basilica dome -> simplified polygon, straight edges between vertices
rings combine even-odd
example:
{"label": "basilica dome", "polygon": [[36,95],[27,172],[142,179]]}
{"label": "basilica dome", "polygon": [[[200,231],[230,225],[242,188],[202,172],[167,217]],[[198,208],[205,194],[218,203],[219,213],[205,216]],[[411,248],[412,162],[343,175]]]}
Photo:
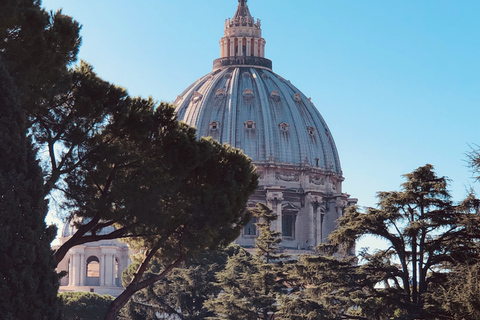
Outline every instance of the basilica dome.
{"label": "basilica dome", "polygon": [[[247,204],[252,207],[259,202],[267,204],[278,217],[271,227],[283,234],[281,247],[285,249],[309,250],[327,239],[328,235],[336,228],[336,220],[343,214],[346,207],[357,202],[342,191],[343,177],[338,154],[332,135],[325,121],[309,98],[290,82],[274,72],[271,60],[265,58],[265,40],[262,36],[260,21],[253,18],[245,0],[239,0],[234,17],[225,21],[224,35],[220,41],[220,58],[213,61],[213,70],[193,83],[178,96],[174,103],[179,119],[196,128],[198,136],[211,137],[218,141],[243,150],[253,161],[259,175],[259,186]],[[253,219],[235,242],[245,247],[253,247],[255,238],[259,234]]]}
{"label": "basilica dome", "polygon": [[260,22],[252,18],[245,1],[239,1],[237,11],[232,19],[226,21],[225,36],[221,41],[221,57],[214,61],[213,71],[199,79],[185,90],[175,101],[178,117],[183,121],[197,128],[199,136],[210,136],[219,141],[241,149],[255,162],[269,162],[313,166],[341,175],[340,161],[332,135],[324,120],[309,98],[287,80],[272,71],[272,62],[263,57],[265,40],[261,36]]}

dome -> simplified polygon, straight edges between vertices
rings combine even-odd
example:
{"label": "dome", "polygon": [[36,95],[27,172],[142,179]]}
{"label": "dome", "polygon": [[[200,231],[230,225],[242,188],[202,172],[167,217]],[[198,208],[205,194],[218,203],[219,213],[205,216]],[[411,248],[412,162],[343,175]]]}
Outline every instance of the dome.
{"label": "dome", "polygon": [[[61,237],[66,238],[74,235],[78,229],[77,225],[79,224],[77,223],[84,224],[90,221],[90,218],[75,218],[73,219],[69,219],[63,224],[61,233]],[[108,234],[116,230],[113,226],[108,226],[106,227],[101,229],[95,234],[99,235],[103,235]],[[90,233],[91,232],[86,233],[89,235]]]}
{"label": "dome", "polygon": [[179,119],[196,128],[199,136],[210,136],[219,141],[241,149],[257,164],[261,162],[296,165],[308,165],[341,175],[340,161],[332,135],[324,120],[309,98],[291,83],[272,71],[272,62],[264,57],[265,40],[261,35],[260,21],[252,17],[245,0],[239,0],[237,11],[232,19],[227,19],[225,23],[224,37],[220,41],[220,57],[213,62],[213,71],[199,79],[185,90],[175,101]]}
{"label": "dome", "polygon": [[178,117],[190,125],[197,128],[199,136],[210,136],[219,141],[241,149],[255,162],[272,162],[314,166],[341,174],[340,162],[332,135],[320,113],[306,96],[292,84],[268,68],[255,65],[239,65],[219,68],[199,79],[182,93],[174,103],[178,107],[177,111]]}

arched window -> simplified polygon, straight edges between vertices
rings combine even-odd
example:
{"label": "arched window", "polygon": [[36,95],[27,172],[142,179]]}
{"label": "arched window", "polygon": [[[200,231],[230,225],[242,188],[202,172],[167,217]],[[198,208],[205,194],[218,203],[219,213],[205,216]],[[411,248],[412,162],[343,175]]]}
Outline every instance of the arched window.
{"label": "arched window", "polygon": [[211,131],[217,131],[219,128],[219,122],[215,121],[213,121],[209,123],[209,127]]}
{"label": "arched window", "polygon": [[100,285],[99,276],[100,278],[100,268],[99,259],[95,256],[91,256],[87,259],[86,274],[86,285],[92,285],[96,286]]}
{"label": "arched window", "polygon": [[249,120],[244,123],[245,127],[245,129],[250,130],[254,130],[255,128],[255,122],[251,120]]}
{"label": "arched window", "polygon": [[289,130],[289,126],[290,128],[289,124],[288,124],[284,122],[283,122],[279,124],[279,129],[284,132],[288,132]]}
{"label": "arched window", "polygon": [[99,266],[99,262],[98,258],[94,256],[90,256],[87,260],[87,277],[99,277],[99,273],[100,269]]}

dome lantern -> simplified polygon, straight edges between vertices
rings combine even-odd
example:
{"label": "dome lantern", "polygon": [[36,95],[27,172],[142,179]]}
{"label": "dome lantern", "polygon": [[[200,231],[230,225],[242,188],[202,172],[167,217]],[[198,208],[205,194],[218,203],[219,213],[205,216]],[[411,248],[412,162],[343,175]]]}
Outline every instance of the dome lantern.
{"label": "dome lantern", "polygon": [[265,47],[266,41],[261,35],[261,24],[259,18],[255,21],[250,12],[245,0],[240,0],[237,9],[233,18],[225,20],[224,36],[220,39],[220,58],[214,61],[214,70],[228,65],[252,65],[264,67],[272,69],[272,62],[265,58]]}

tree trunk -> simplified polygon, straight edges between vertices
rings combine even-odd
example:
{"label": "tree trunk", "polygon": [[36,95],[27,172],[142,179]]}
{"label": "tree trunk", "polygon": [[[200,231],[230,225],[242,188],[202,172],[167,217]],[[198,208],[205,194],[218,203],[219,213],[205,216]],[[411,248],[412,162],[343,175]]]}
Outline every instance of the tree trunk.
{"label": "tree trunk", "polygon": [[155,253],[159,250],[157,246],[156,248],[152,249],[148,255],[147,255],[137,271],[134,278],[124,291],[111,303],[109,307],[105,316],[104,320],[116,320],[118,313],[123,306],[125,306],[128,301],[135,293],[164,278],[169,272],[180,264],[186,257],[182,254],[171,264],[161,273],[148,278],[147,280],[140,281],[148,266]]}

